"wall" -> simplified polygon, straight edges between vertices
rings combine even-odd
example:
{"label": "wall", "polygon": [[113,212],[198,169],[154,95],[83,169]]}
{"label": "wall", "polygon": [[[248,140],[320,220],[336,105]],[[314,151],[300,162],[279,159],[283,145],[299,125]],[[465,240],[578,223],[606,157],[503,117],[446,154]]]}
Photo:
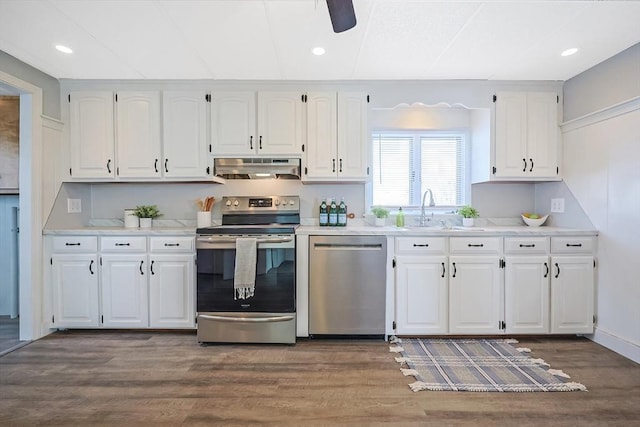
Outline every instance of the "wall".
{"label": "wall", "polygon": [[598,247],[597,327],[594,340],[640,363],[640,262],[640,226],[640,169],[637,162],[640,157],[640,45],[636,45],[605,62],[569,80],[564,88],[565,110],[572,122],[563,125],[564,152],[564,176],[567,186],[600,233]]}
{"label": "wall", "polygon": [[43,92],[43,114],[60,120],[60,86],[58,80],[24,63],[4,52],[0,50],[0,70],[8,74],[12,75],[41,88]]}

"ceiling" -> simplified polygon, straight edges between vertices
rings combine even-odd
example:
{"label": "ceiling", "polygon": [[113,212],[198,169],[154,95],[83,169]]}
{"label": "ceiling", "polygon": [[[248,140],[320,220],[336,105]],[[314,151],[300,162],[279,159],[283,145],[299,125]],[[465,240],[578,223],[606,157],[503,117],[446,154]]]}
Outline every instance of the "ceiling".
{"label": "ceiling", "polygon": [[[56,78],[83,79],[209,79],[232,80],[383,80],[424,79],[566,80],[629,47],[640,42],[640,1],[514,1],[353,0],[357,21],[356,27],[343,33],[333,33],[325,0],[141,0],[137,1],[75,0],[0,0],[0,49]],[[70,56],[53,49],[57,44],[67,45],[75,51]],[[573,56],[561,57],[560,52],[573,46],[581,49]],[[325,56],[313,56],[311,51],[316,45],[326,48]]]}

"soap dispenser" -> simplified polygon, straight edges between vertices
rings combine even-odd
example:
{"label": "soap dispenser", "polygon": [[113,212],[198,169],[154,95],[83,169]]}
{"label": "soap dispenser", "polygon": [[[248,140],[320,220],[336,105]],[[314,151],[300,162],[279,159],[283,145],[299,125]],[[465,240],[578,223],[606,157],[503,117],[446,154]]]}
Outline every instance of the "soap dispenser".
{"label": "soap dispenser", "polygon": [[404,227],[405,223],[405,218],[404,213],[401,206],[400,206],[397,214],[396,217],[396,227]]}

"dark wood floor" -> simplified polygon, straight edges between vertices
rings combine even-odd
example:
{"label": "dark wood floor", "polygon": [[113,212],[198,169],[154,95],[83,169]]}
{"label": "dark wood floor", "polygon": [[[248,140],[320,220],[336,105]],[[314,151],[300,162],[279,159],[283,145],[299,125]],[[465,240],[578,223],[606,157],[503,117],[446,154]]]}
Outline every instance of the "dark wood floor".
{"label": "dark wood floor", "polygon": [[413,378],[402,376],[387,343],[380,341],[299,341],[295,346],[275,345],[230,345],[198,346],[193,332],[144,332],[69,331],[57,333],[0,357],[0,425],[118,425],[301,425],[392,425],[396,426],[443,425],[562,425],[627,426],[640,424],[640,366],[584,338],[543,339],[521,338],[519,346],[531,347],[533,356],[543,358],[554,368],[563,370],[588,388],[588,392],[524,393],[412,392],[407,385]]}

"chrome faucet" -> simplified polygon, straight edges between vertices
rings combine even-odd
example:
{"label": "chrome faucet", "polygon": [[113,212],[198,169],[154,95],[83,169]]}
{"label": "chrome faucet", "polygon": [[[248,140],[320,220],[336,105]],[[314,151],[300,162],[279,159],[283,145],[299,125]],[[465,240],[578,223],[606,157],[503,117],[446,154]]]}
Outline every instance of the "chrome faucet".
{"label": "chrome faucet", "polygon": [[429,187],[424,193],[422,198],[421,211],[420,222],[420,226],[425,226],[426,221],[425,210],[425,201],[427,193],[429,193],[430,197],[429,202],[429,207],[433,207],[436,205],[435,204],[432,191]]}

